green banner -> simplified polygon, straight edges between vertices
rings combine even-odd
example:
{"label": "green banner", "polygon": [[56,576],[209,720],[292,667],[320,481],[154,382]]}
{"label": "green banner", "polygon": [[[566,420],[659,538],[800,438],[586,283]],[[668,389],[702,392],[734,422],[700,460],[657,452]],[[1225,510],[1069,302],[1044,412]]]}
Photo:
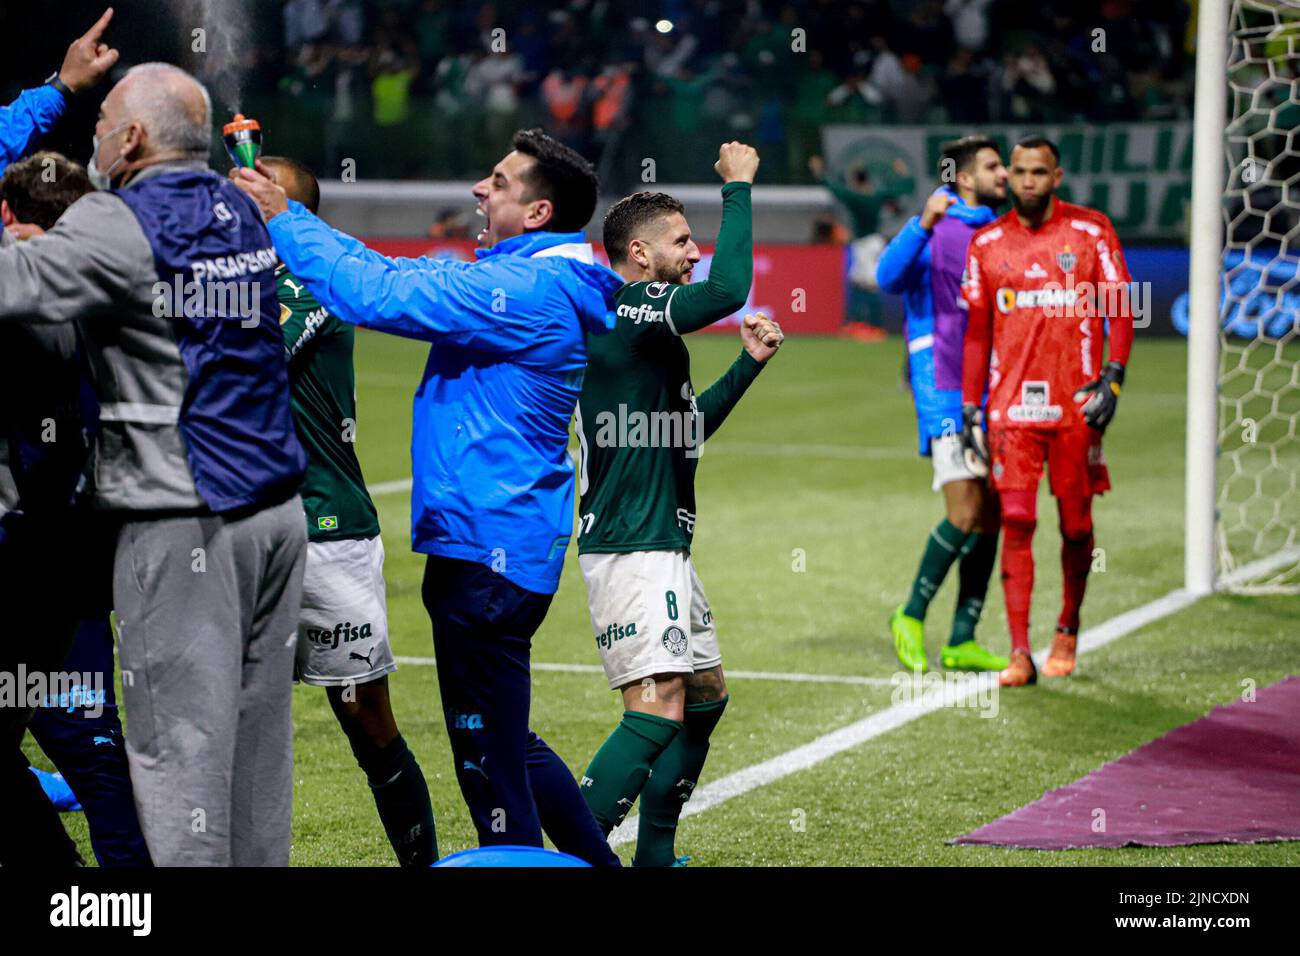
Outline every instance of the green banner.
{"label": "green banner", "polygon": [[1031,135],[1046,135],[1059,145],[1065,177],[1059,193],[1064,199],[1102,210],[1112,219],[1122,239],[1186,243],[1192,149],[1192,128],[1190,122],[1152,122],[1096,125],[1051,125],[1045,126],[993,125],[965,127],[831,125],[823,128],[823,149],[833,176],[865,164],[876,183],[887,183],[899,173],[894,163],[899,159],[918,183],[913,196],[902,199],[909,215],[919,210],[929,192],[938,185],[937,171],[942,143],[974,132],[987,135],[1000,144],[1005,161],[1014,142]]}

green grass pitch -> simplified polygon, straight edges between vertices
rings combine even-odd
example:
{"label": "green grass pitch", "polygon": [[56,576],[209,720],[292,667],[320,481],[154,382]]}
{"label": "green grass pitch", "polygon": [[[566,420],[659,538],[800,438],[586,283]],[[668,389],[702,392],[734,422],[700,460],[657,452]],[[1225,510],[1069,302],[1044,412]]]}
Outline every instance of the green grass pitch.
{"label": "green grass pitch", "polygon": [[[998,716],[985,719],[974,709],[946,709],[683,821],[677,846],[699,865],[1299,865],[1300,843],[1046,853],[949,846],[945,843],[1240,695],[1245,679],[1263,687],[1294,672],[1300,649],[1296,598],[1215,596],[1084,657],[1074,677],[1000,695]],[[900,389],[901,341],[864,345],[836,340],[791,338],[701,456],[695,560],[713,605],[727,669],[888,677],[898,671],[885,619],[906,593],[926,535],[940,515],[940,498],[929,490],[930,464],[916,456],[914,419],[908,396]],[[1164,594],[1182,584],[1185,346],[1181,340],[1139,340],[1107,453],[1115,489],[1096,504],[1095,519],[1106,568],[1093,574],[1084,608],[1085,628]],[[295,803],[292,860],[295,865],[393,865],[367,788],[319,688],[295,687]],[[731,682],[732,702],[718,730],[702,784],[774,756],[890,705],[891,687],[736,679]],[[371,485],[409,477],[410,402],[427,350],[419,343],[362,332],[358,343],[359,451]],[[432,666],[405,664],[391,680],[396,715],[429,780],[444,854],[474,845],[472,827],[457,790]],[[533,725],[578,773],[619,718],[620,705],[598,673],[534,672]],[[433,647],[418,589],[424,560],[409,552],[407,495],[378,496],[387,550],[388,597],[395,654],[430,659]],[[534,661],[591,665],[599,663],[572,547],[560,589],[534,645]],[[1049,640],[1060,596],[1054,505],[1041,491],[1033,633],[1035,648]],[[697,390],[719,375],[739,348],[731,335],[691,338]],[[980,635],[996,651],[1008,650],[1000,590],[995,577]],[[952,613],[955,582],[949,582],[931,608],[928,648],[935,661]],[[81,815],[64,816],[88,859],[89,843]],[[49,767],[28,740],[34,762]]]}

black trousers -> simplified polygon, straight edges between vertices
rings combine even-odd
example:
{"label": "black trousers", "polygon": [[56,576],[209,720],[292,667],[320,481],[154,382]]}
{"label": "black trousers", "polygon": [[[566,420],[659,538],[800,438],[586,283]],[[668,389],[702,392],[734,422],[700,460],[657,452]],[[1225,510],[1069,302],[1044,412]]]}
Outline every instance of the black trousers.
{"label": "black trousers", "polygon": [[35,703],[26,697],[38,685],[35,675],[48,675],[61,669],[74,639],[83,604],[68,589],[76,590],[82,583],[70,580],[69,571],[77,566],[76,558],[69,560],[74,526],[69,512],[36,518],[12,512],[0,519],[0,607],[5,607],[6,625],[0,637],[0,679],[9,683],[16,697],[0,702],[0,866],[74,866],[83,860],[29,766],[20,746]]}
{"label": "black trousers", "polygon": [[102,615],[84,618],[79,622],[74,643],[63,665],[65,671],[94,679],[97,686],[79,699],[55,702],[37,709],[29,722],[29,732],[65,779],[82,806],[89,827],[92,849],[100,866],[150,866],[151,861],[137,815],[114,688],[113,637],[106,609]]}
{"label": "black trousers", "polygon": [[552,597],[518,587],[500,574],[478,563],[432,556],[427,559],[422,594],[431,619],[439,683],[458,782],[482,844],[541,846],[543,829],[559,849],[595,865],[619,866],[618,858],[609,847],[566,765],[529,726],[531,679],[529,663],[531,639],[543,621]]}

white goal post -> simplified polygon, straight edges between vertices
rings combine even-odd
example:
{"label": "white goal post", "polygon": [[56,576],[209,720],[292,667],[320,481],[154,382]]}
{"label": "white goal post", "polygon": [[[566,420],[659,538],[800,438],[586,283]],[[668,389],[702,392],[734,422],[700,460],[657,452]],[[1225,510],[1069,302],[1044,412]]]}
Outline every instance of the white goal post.
{"label": "white goal post", "polygon": [[1186,462],[1185,588],[1196,595],[1224,588],[1247,593],[1300,593],[1300,300],[1300,68],[1300,0],[1201,0],[1197,24],[1190,248]]}

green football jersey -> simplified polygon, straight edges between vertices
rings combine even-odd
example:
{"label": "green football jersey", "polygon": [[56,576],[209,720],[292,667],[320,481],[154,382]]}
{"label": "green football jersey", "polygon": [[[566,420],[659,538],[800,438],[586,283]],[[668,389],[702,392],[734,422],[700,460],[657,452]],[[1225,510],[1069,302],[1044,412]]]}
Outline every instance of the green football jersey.
{"label": "green football jersey", "polygon": [[356,427],[355,379],[353,365],[354,327],[332,316],[282,264],[276,269],[277,289],[291,388],[291,402],[296,429],[307,458],[307,471],[300,491],[306,513],[310,540],[317,541],[372,537],[380,533],[377,512],[366,488],[354,443]]}
{"label": "green football jersey", "polygon": [[734,313],[744,307],[752,279],[752,250],[749,184],[731,183],[723,188],[723,220],[708,279],[700,283],[632,282],[616,294],[616,326],[610,334],[587,338],[588,360],[577,412],[580,453],[579,553],[605,553],[690,548],[695,524],[695,473],[702,443],[717,429],[763,366],[743,351],[720,380],[697,397],[690,380],[690,355],[681,336]]}

